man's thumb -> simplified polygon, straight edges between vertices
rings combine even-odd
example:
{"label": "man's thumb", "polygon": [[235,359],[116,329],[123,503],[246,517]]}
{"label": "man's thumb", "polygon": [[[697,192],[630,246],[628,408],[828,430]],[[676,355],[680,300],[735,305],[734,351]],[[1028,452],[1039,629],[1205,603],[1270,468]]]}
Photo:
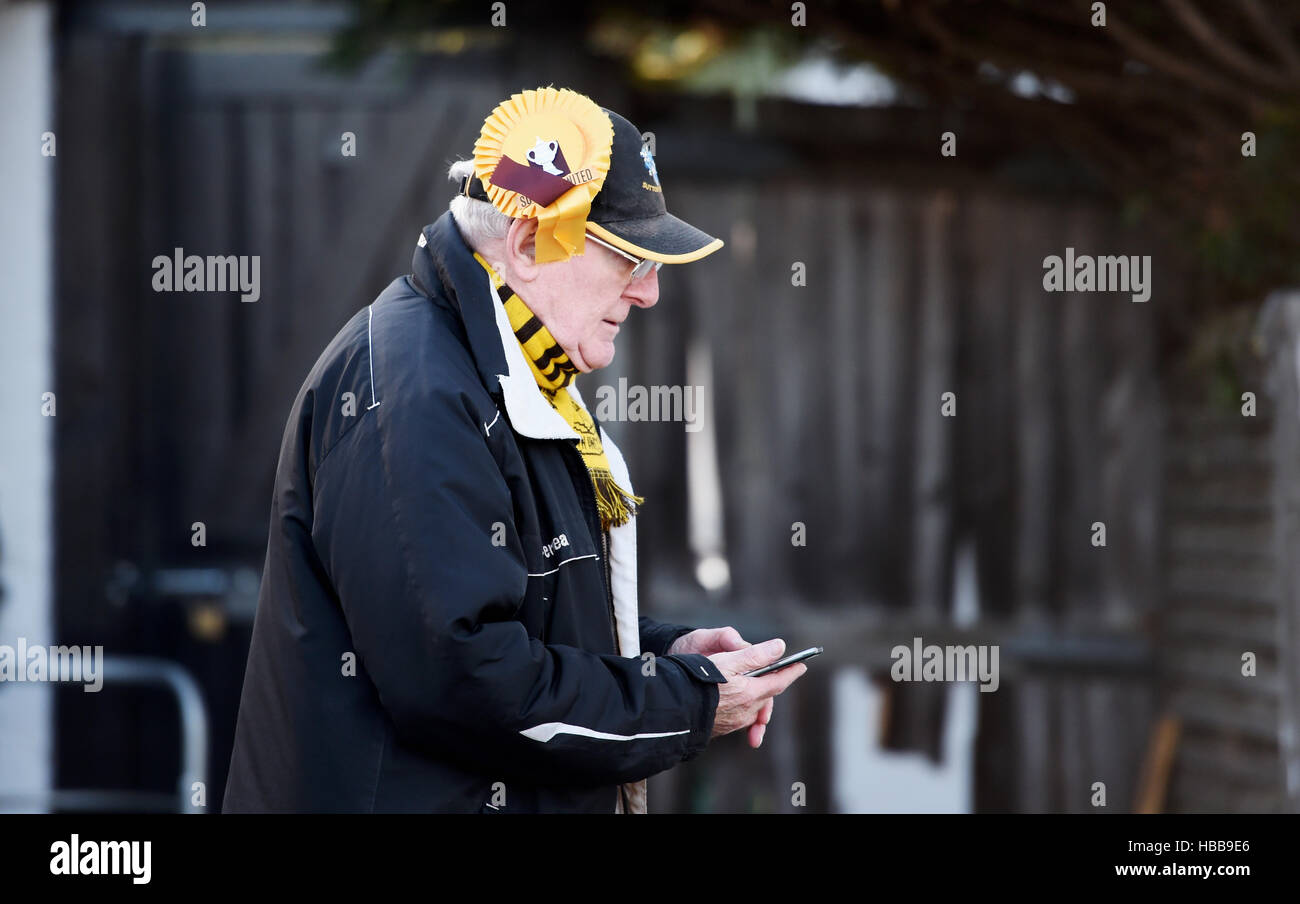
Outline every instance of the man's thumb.
{"label": "man's thumb", "polygon": [[750,670],[762,667],[775,661],[783,655],[785,648],[784,639],[776,638],[745,648],[743,652],[745,656],[746,670]]}

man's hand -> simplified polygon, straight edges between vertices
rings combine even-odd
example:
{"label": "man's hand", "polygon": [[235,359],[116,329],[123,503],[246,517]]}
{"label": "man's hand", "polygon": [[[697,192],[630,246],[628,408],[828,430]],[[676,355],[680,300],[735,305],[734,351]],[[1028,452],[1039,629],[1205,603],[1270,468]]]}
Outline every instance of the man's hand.
{"label": "man's hand", "polygon": [[668,654],[695,653],[707,656],[717,653],[737,651],[750,646],[733,627],[697,629],[679,637],[672,643],[667,651]]}
{"label": "man's hand", "polygon": [[807,665],[800,663],[761,676],[746,678],[743,673],[769,664],[782,656],[786,647],[783,640],[775,639],[756,645],[746,645],[742,650],[712,654],[708,656],[729,680],[718,685],[719,697],[711,737],[718,737],[748,726],[750,747],[760,747],[772,711],[774,698],[807,671]]}
{"label": "man's hand", "polygon": [[[729,626],[722,628],[698,629],[677,638],[669,648],[667,653],[697,653],[711,657],[713,654],[738,651],[751,646],[734,627]],[[756,749],[761,745],[767,725],[770,721],[773,709],[773,699],[769,698],[749,727],[749,745]],[[780,652],[771,658],[780,658]]]}

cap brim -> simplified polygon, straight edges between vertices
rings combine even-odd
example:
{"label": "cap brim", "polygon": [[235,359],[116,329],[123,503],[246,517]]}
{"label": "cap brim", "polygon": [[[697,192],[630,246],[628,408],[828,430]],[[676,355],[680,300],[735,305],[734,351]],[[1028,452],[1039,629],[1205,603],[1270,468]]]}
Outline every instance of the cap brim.
{"label": "cap brim", "polygon": [[668,212],[657,216],[640,220],[626,220],[602,225],[588,221],[587,228],[596,236],[633,255],[670,264],[680,264],[698,260],[723,247],[723,241],[697,228]]}

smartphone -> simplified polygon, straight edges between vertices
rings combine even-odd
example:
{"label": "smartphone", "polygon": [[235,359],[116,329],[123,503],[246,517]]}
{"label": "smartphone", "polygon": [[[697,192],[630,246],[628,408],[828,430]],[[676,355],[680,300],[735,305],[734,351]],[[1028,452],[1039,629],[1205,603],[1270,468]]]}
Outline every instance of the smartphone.
{"label": "smartphone", "polygon": [[819,646],[809,648],[781,659],[766,666],[744,673],[744,677],[751,677],[760,676],[786,667],[793,664],[807,660],[823,652],[823,648]]}

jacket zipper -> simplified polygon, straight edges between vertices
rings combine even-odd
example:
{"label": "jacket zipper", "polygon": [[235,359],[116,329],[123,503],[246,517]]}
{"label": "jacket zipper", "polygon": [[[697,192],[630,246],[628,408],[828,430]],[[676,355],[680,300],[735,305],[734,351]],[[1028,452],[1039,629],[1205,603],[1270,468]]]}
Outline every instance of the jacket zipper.
{"label": "jacket zipper", "polygon": [[[601,531],[602,547],[604,558],[603,566],[606,578],[605,582],[606,586],[610,617],[611,635],[613,641],[615,653],[621,655],[621,649],[616,632],[616,616],[612,590],[612,564],[609,559],[608,544],[608,534],[602,527]],[[593,500],[594,498],[594,485],[593,487]]]}
{"label": "jacket zipper", "polygon": [[608,544],[608,537],[607,533],[600,524],[599,507],[597,498],[595,481],[583,460],[582,465],[589,478],[589,482],[592,488],[592,503],[596,510],[597,527],[600,532],[603,556],[602,569],[605,576],[605,586],[610,618],[611,639],[615,653],[622,655],[616,632],[616,618],[612,590],[612,567],[609,561]]}
{"label": "jacket zipper", "polygon": [[[599,506],[595,481],[579,452],[580,464],[588,477],[592,492],[592,504],[595,510],[597,528],[600,533],[603,559],[602,565],[609,612],[609,622],[613,647],[616,654],[622,655],[616,632],[616,617],[612,589],[612,566],[609,560],[608,543],[608,535],[600,523]],[[615,788],[617,799],[615,812],[627,812],[628,805],[622,784]]]}

